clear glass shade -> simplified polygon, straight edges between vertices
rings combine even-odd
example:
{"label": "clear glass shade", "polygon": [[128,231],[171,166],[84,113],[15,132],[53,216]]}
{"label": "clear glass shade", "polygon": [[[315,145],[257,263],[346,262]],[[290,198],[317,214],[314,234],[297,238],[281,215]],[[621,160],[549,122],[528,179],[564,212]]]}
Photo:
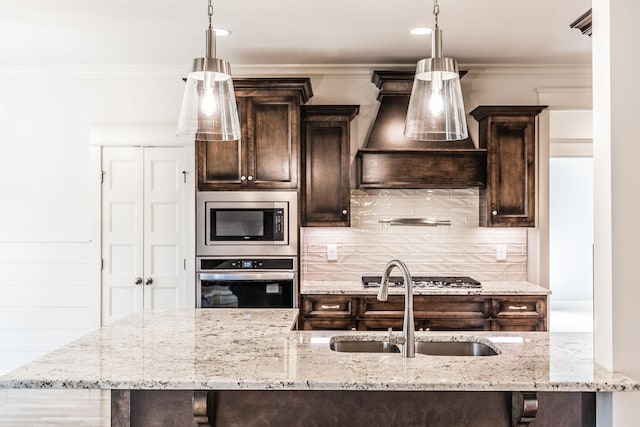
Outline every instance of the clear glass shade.
{"label": "clear glass shade", "polygon": [[404,135],[408,138],[416,140],[448,141],[468,139],[468,132],[459,75],[457,71],[457,65],[451,58],[430,58],[421,60],[418,64],[410,98],[406,119]]}
{"label": "clear glass shade", "polygon": [[240,139],[240,128],[232,78],[226,73],[197,71],[189,74],[187,78],[177,131],[179,135],[207,134],[207,140],[231,141]]}

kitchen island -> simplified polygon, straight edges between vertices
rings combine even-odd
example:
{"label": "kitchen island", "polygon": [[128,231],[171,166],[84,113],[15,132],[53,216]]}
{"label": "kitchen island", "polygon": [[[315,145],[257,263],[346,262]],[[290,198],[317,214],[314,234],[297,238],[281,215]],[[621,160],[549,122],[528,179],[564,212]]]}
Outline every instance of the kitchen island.
{"label": "kitchen island", "polygon": [[347,420],[349,425],[425,425],[511,425],[512,417],[526,421],[529,406],[534,403],[541,407],[532,425],[546,425],[544,420],[561,419],[560,425],[590,425],[594,419],[594,392],[640,391],[640,384],[627,376],[604,369],[593,361],[591,334],[530,332],[416,332],[416,341],[444,340],[485,342],[497,350],[497,356],[476,357],[416,355],[414,359],[403,359],[399,354],[335,352],[330,349],[331,339],[382,340],[386,334],[381,332],[296,331],[297,310],[203,309],[143,313],[130,316],[98,330],[0,378],[0,388],[72,388],[112,390],[112,425],[249,425],[269,421],[273,425],[341,425]]}

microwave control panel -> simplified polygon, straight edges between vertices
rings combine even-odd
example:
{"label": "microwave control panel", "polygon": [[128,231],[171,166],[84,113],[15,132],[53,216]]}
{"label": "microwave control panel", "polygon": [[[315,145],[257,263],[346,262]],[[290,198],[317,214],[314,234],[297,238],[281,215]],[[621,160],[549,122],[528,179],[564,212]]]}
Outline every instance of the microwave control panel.
{"label": "microwave control panel", "polygon": [[285,237],[284,234],[284,209],[276,208],[273,213],[274,223],[274,241],[283,241]]}

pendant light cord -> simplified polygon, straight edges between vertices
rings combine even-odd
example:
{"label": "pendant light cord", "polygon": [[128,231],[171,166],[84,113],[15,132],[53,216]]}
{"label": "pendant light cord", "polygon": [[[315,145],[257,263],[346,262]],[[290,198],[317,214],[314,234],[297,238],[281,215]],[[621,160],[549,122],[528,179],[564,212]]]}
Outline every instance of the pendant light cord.
{"label": "pendant light cord", "polygon": [[212,0],[208,0],[208,15],[209,29],[212,29],[212,21],[213,11]]}
{"label": "pendant light cord", "polygon": [[440,11],[439,7],[438,0],[434,0],[433,15],[434,13],[435,21],[435,26],[437,29],[438,25],[438,16]]}

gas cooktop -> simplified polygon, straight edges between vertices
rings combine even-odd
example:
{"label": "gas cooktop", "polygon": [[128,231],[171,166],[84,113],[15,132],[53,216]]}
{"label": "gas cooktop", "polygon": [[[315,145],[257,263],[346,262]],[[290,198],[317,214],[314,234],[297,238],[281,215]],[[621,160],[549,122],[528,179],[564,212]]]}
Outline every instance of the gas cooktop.
{"label": "gas cooktop", "polygon": [[[481,283],[469,277],[463,276],[437,277],[421,276],[414,276],[412,280],[414,288],[452,288],[477,289],[482,287]],[[380,287],[381,276],[362,276],[362,281],[365,288],[376,287]],[[389,287],[403,287],[403,280],[401,276],[391,276],[389,279]]]}

